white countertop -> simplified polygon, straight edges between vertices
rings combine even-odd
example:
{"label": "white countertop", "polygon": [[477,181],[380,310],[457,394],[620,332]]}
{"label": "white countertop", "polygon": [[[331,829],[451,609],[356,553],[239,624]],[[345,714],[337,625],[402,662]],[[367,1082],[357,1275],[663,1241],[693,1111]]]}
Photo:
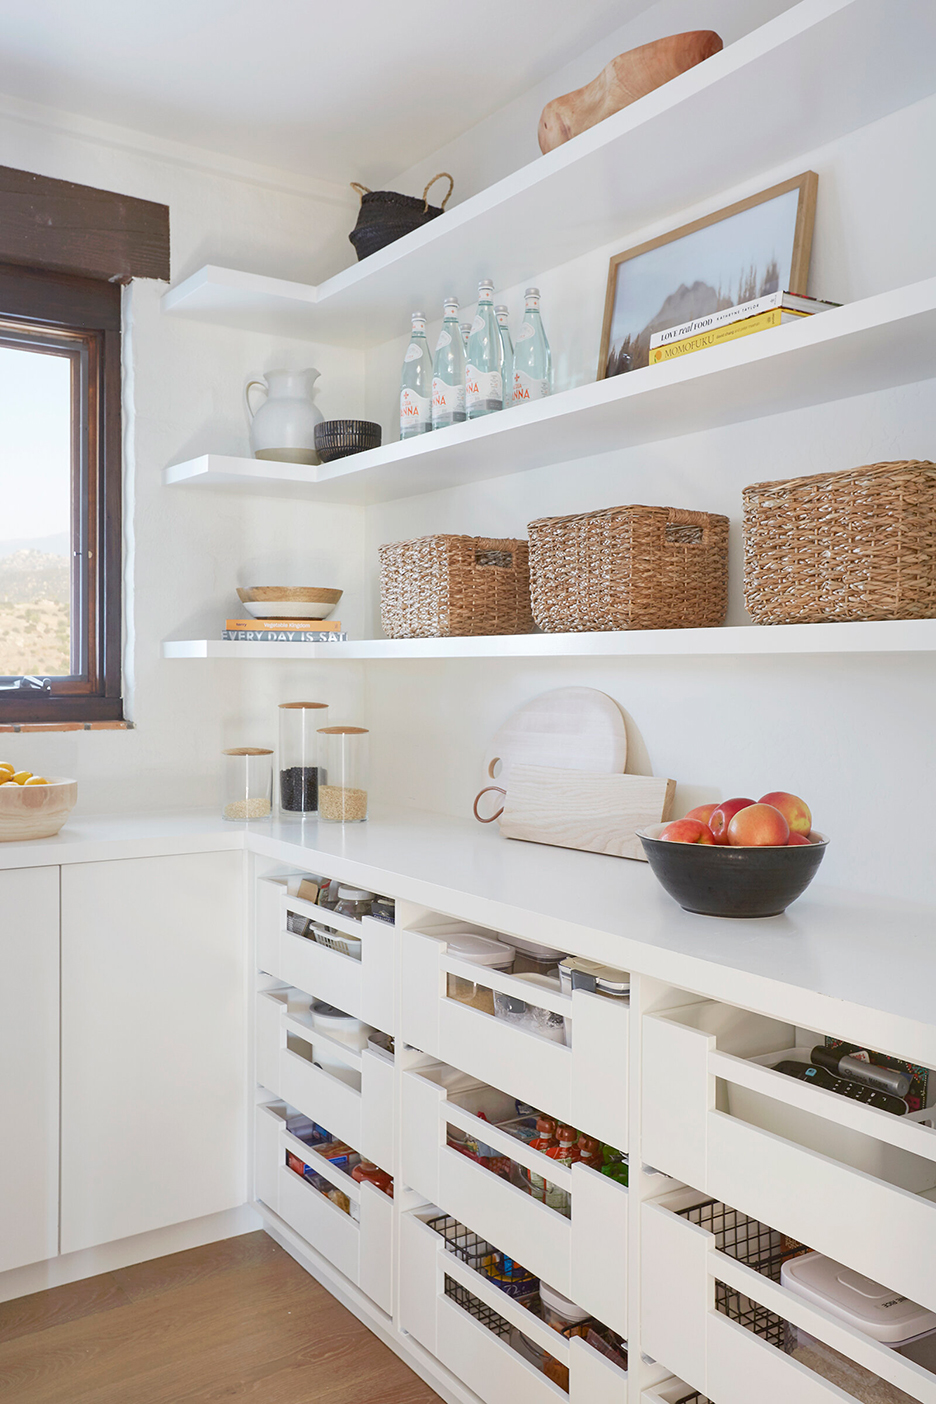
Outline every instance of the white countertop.
{"label": "white countertop", "polygon": [[348,880],[480,925],[573,950],[579,948],[617,965],[692,989],[765,1009],[762,981],[816,994],[924,1025],[936,1041],[936,909],[832,888],[817,882],[782,916],[757,920],[724,920],[685,913],[663,892],[645,863],[502,839],[496,829],[449,816],[402,810],[355,825],[267,822],[247,825],[224,822],[215,812],[189,812],[76,818],[55,838],[0,846],[0,867],[36,866],[244,847],[262,857]]}

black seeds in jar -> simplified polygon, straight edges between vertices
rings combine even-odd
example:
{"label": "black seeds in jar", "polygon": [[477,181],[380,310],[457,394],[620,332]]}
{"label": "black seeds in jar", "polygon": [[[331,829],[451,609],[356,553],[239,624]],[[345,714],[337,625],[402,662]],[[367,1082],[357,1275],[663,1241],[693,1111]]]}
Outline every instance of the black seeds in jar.
{"label": "black seeds in jar", "polygon": [[284,811],[308,813],[315,813],[318,809],[319,767],[294,766],[280,771],[280,786],[281,806]]}

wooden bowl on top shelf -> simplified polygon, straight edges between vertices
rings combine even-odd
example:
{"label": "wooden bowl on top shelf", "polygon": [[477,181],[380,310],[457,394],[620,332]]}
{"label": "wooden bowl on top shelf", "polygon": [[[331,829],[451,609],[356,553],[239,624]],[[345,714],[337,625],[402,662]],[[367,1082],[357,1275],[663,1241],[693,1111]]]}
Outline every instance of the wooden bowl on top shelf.
{"label": "wooden bowl on top shelf", "polygon": [[241,602],[250,615],[258,619],[269,618],[326,619],[336,607],[343,594],[341,590],[312,587],[267,586],[263,587],[238,587],[237,593]]}
{"label": "wooden bowl on top shelf", "polygon": [[54,836],[60,831],[77,801],[78,785],[77,780],[61,777],[50,777],[45,785],[30,785],[6,784],[0,785],[0,842],[26,841]]}

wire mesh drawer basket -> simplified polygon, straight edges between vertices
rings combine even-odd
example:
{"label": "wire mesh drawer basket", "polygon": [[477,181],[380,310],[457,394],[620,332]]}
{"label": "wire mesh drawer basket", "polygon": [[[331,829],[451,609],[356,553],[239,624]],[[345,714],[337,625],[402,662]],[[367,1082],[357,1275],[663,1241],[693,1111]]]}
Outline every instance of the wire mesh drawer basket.
{"label": "wire mesh drawer basket", "polygon": [[483,538],[454,535],[437,535],[380,546],[381,613],[384,632],[390,638],[442,637],[529,633],[534,628],[530,605],[529,548],[525,540]]}
{"label": "wire mesh drawer basket", "polygon": [[536,623],[545,632],[564,632],[717,626],[723,623],[727,605],[728,517],[667,507],[628,505],[577,515],[539,519],[529,524],[532,608]]}
{"label": "wire mesh drawer basket", "polygon": [[788,480],[753,484],[743,490],[744,587],[746,608],[758,624],[813,623],[936,617],[936,464],[928,461],[879,462],[850,470]]}

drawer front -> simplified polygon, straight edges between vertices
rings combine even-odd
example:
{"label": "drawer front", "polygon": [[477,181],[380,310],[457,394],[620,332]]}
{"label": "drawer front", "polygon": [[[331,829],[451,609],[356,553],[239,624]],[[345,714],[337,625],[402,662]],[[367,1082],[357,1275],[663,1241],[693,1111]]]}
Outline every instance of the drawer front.
{"label": "drawer front", "polygon": [[395,1149],[396,1097],[394,1065],[372,1050],[364,1049],[361,1056],[361,1119],[360,1142],[356,1147],[363,1156],[390,1172],[395,1165]]}
{"label": "drawer front", "polygon": [[[628,1333],[627,1314],[628,1203],[629,1197],[627,1188],[590,1167],[575,1164],[572,1168],[572,1222],[571,1281],[568,1296],[626,1339]],[[620,1380],[620,1371],[612,1366],[614,1381]]]}
{"label": "drawer front", "polygon": [[446,1062],[565,1121],[572,1121],[571,1073],[572,1053],[569,1048],[523,1032],[505,1021],[496,1019],[457,1001],[442,999],[440,1014],[440,1057]]}
{"label": "drawer front", "polygon": [[281,930],[279,937],[280,952],[276,970],[270,973],[315,998],[327,1002],[359,1018],[364,1018],[362,1002],[362,962],[286,930]]}
{"label": "drawer front", "polygon": [[[681,1217],[662,1202],[642,1205],[641,1284],[642,1349],[719,1404],[750,1404],[752,1378],[758,1381],[757,1399],[783,1404],[791,1400],[820,1404],[851,1398],[830,1382],[716,1308],[716,1282],[720,1280],[780,1319],[780,1335],[788,1321],[924,1404],[936,1404],[936,1378],[893,1351],[831,1317],[738,1260],[717,1251],[715,1235]],[[684,1194],[672,1198],[684,1200],[692,1196]]]}
{"label": "drawer front", "polygon": [[[778,1229],[936,1311],[936,1203],[920,1193],[936,1185],[936,1133],[916,1117],[897,1117],[824,1090],[811,1088],[764,1065],[719,1051],[716,1035],[680,1023],[677,1015],[645,1017],[643,1032],[643,1158],[658,1169]],[[719,1103],[730,1111],[716,1110],[717,1078],[726,1087]],[[874,1225],[874,1232],[855,1232],[855,1225]]]}
{"label": "drawer front", "polygon": [[310,1184],[283,1164],[279,1172],[279,1215],[305,1240],[352,1282],[357,1285],[360,1279],[361,1229],[356,1222]]}
{"label": "drawer front", "polygon": [[569,1397],[540,1372],[526,1362],[504,1342],[449,1298],[442,1297],[437,1300],[437,1355],[441,1362],[487,1404],[565,1404]]}
{"label": "drawer front", "polygon": [[281,1097],[330,1132],[333,1136],[346,1142],[355,1150],[360,1150],[362,1141],[362,1094],[284,1047],[280,1052],[278,1085],[272,1088]]}
{"label": "drawer front", "polygon": [[451,1148],[442,1147],[440,1155],[439,1200],[445,1210],[567,1297],[571,1297],[571,1222],[559,1213],[534,1199],[523,1190],[498,1177]]}
{"label": "drawer front", "polygon": [[394,1211],[393,1200],[373,1185],[365,1183],[360,1186],[360,1230],[361,1246],[358,1285],[389,1317],[393,1311],[393,1237]]}

